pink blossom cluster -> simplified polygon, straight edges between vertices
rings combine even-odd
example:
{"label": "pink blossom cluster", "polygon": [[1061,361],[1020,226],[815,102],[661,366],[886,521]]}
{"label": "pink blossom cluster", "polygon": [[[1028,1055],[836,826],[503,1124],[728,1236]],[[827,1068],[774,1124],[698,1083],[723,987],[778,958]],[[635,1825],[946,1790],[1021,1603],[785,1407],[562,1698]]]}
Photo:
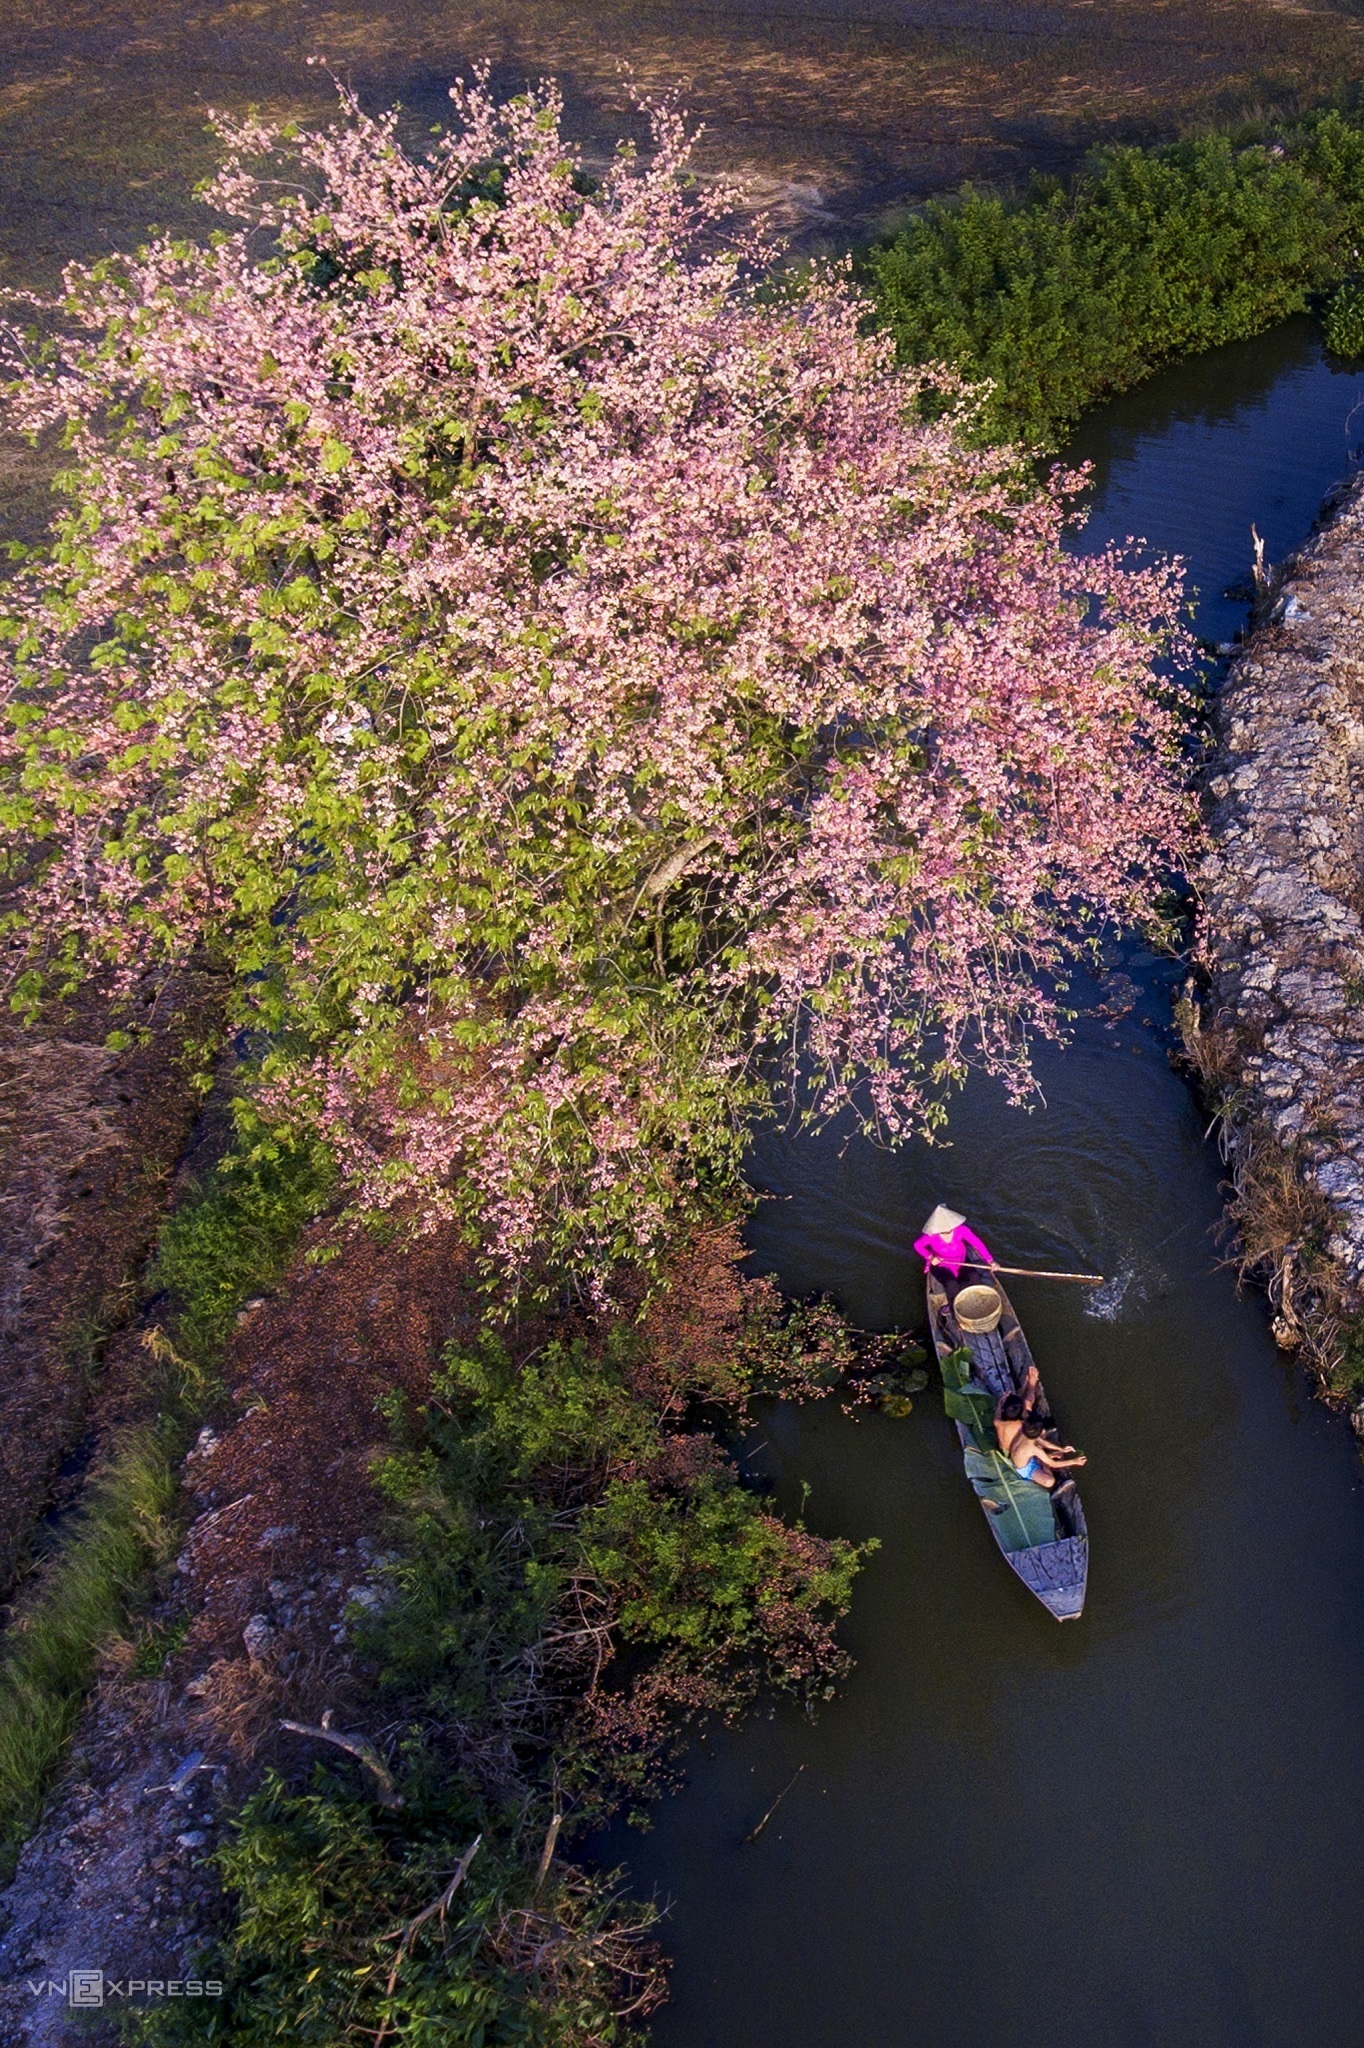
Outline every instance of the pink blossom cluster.
{"label": "pink blossom cluster", "polygon": [[623,148],[595,186],[563,138],[553,89],[499,106],[482,79],[454,89],[456,127],[418,157],[347,94],[335,125],[303,136],[260,120],[218,121],[226,157],[206,197],[233,224],[202,247],[168,240],[68,276],[55,342],[9,328],[11,423],[68,437],[67,506],[48,550],[10,583],[0,627],[0,772],[17,1000],[95,972],[129,988],[148,965],[206,951],[232,969],[238,1017],[262,1034],[267,1100],[324,1119],[364,1201],[463,1217],[512,1266],[546,1251],[595,1266],[654,1243],[698,1173],[733,1170],[745,1120],[786,1066],[821,1116],[851,1104],[892,1139],[930,1127],[971,1059],[1024,1093],[1030,1034],[1058,1028],[1049,979],[1078,940],[1113,920],[1148,921],[1191,828],[1178,770],[1182,708],[1154,665],[1181,645],[1178,573],[1062,548],[1071,477],[1034,488],[1015,455],[969,445],[970,399],[947,373],[899,370],[842,268],[774,283],[773,251],[725,222],[726,196],[689,179],[687,132],[673,107],[657,108],[646,160]]}

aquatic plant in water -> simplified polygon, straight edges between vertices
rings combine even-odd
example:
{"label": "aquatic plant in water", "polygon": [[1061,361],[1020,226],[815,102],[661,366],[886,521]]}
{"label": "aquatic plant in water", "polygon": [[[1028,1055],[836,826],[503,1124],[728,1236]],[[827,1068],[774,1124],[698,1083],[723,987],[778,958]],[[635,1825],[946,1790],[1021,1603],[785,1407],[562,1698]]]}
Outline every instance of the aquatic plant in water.
{"label": "aquatic plant in water", "polygon": [[975,401],[950,372],[897,370],[838,266],[774,293],[770,247],[726,223],[727,195],[689,183],[687,134],[674,108],[655,108],[649,159],[623,148],[598,185],[581,175],[551,89],[499,106],[479,81],[453,90],[457,124],[418,160],[345,92],[339,121],[319,133],[221,118],[224,164],[204,195],[233,224],[203,247],[168,239],[68,275],[48,341],[12,326],[11,423],[67,435],[66,510],[3,601],[0,770],[12,994],[22,1006],[94,974],[130,991],[148,962],[206,954],[231,971],[236,1022],[255,1031],[268,1114],[321,1124],[362,1202],[463,1219],[504,1267],[543,1257],[600,1273],[661,1243],[678,1204],[707,1177],[734,1173],[747,1119],[785,1072],[820,1117],[849,1106],[891,1139],[932,1126],[971,1058],[1025,1094],[1028,1035],[1059,1028],[1046,979],[1081,934],[1113,916],[1149,922],[1190,825],[1177,768],[1181,708],[1152,665],[1180,643],[1178,575],[1061,549],[1071,477],[1035,491],[1009,455],[964,445]]}

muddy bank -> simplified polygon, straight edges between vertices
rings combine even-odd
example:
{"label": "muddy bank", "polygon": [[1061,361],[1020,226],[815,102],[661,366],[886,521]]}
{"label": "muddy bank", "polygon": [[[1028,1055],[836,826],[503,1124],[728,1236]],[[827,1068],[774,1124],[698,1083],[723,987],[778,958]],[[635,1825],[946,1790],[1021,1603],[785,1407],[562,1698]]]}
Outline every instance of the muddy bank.
{"label": "muddy bank", "polygon": [[1210,977],[1206,996],[1186,1012],[1185,1037],[1222,1110],[1246,1256],[1268,1278],[1279,1313],[1275,1333],[1286,1349],[1303,1342],[1331,1392],[1350,1393],[1364,1363],[1354,1359],[1350,1323],[1364,1311],[1364,713],[1364,478],[1334,493],[1315,538],[1276,575],[1267,618],[1232,664],[1217,707],[1217,748],[1207,780],[1213,848],[1200,873],[1199,947]]}

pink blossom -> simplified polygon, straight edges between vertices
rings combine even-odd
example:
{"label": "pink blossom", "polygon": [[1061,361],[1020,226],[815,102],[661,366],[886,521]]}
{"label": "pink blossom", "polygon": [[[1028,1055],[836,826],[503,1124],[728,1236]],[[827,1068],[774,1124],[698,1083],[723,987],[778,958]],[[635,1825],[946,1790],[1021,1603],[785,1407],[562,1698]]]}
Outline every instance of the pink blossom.
{"label": "pink blossom", "polygon": [[226,157],[206,196],[234,225],[205,248],[168,241],[69,275],[52,358],[12,326],[11,422],[68,436],[68,504],[48,552],[11,582],[0,627],[0,771],[14,907],[8,925],[17,1001],[94,972],[130,989],[147,965],[206,950],[233,970],[236,1018],[266,1034],[265,1101],[322,1119],[364,1202],[464,1218],[499,1262],[524,1264],[536,1246],[596,1269],[649,1249],[702,1176],[734,1173],[746,1122],[785,1068],[807,1079],[815,1115],[850,1105],[891,1139],[932,1127],[970,1060],[1026,1094],[1029,1037],[1059,1030],[1051,978],[1077,944],[1115,920],[1155,921],[1160,878],[1182,858],[1192,824],[1178,769],[1182,706],[1152,664],[1182,650],[1178,572],[1061,548],[1071,477],[1030,488],[1013,453],[973,449],[961,432],[973,402],[947,372],[901,372],[838,265],[787,295],[757,289],[774,252],[724,223],[725,195],[689,185],[683,121],[659,107],[647,161],[623,149],[596,190],[586,189],[551,89],[499,107],[482,80],[454,90],[457,127],[417,160],[346,94],[335,126],[297,138],[263,120],[218,120]]}

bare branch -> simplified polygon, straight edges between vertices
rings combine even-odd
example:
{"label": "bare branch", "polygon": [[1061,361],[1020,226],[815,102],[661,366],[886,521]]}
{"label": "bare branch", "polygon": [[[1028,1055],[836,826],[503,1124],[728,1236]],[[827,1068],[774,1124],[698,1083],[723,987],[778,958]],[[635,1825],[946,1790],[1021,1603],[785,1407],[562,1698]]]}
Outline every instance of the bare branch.
{"label": "bare branch", "polygon": [[342,1749],[362,1763],[374,1776],[378,1784],[377,1798],[380,1804],[389,1810],[397,1810],[404,1803],[391,1773],[368,1738],[358,1733],[344,1733],[333,1730],[330,1724],[332,1716],[329,1708],[318,1726],[286,1720],[280,1722],[280,1730],[295,1733],[307,1738],[328,1742]]}
{"label": "bare branch", "polygon": [[[403,1926],[384,1938],[399,1940],[399,1945],[387,1983],[385,1997],[391,1999],[402,1964],[420,1928],[433,1917],[438,1916],[442,1923],[455,1894],[461,1885],[483,1838],[479,1834],[459,1861],[450,1880],[439,1897]],[[375,2048],[381,2048],[391,2028],[387,2016],[383,2021],[375,2042]]]}
{"label": "bare branch", "polygon": [[744,1839],[745,1844],[752,1844],[758,1839],[779,1806],[805,1769],[806,1764],[802,1763],[787,1784],[777,1796],[757,1824]]}
{"label": "bare branch", "polygon": [[660,900],[702,852],[715,843],[715,836],[711,833],[699,839],[687,842],[656,867],[641,886],[631,909],[631,917],[645,898]]}
{"label": "bare branch", "polygon": [[548,1827],[538,1866],[534,1893],[538,1895],[552,1863],[563,1818],[562,1810],[555,1810]]}

